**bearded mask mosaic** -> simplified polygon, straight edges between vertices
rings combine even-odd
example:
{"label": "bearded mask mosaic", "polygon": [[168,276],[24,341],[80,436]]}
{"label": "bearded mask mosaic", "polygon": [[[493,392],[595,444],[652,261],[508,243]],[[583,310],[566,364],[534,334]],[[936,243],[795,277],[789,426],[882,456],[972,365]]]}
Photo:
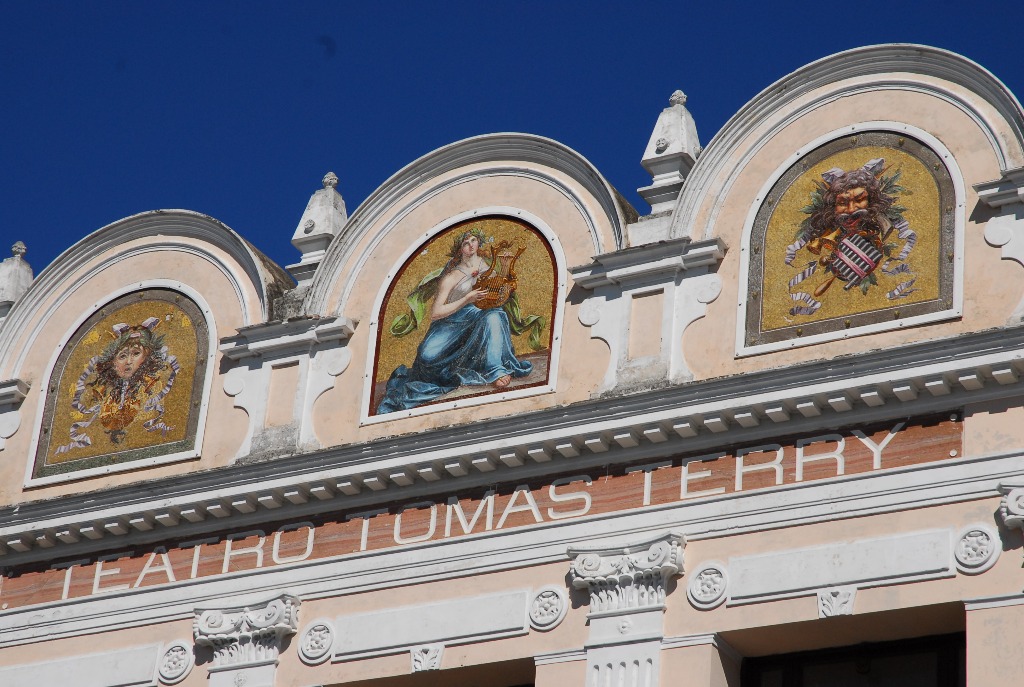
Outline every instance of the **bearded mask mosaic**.
{"label": "bearded mask mosaic", "polygon": [[930,148],[909,137],[883,132],[868,132],[836,139],[809,153],[784,173],[758,210],[751,235],[750,275],[745,338],[746,345],[752,346],[901,320],[953,308],[955,192],[947,168]]}
{"label": "bearded mask mosaic", "polygon": [[43,423],[38,442],[33,477],[39,478],[194,450],[208,349],[208,334],[205,320],[196,304],[186,297],[168,290],[151,290],[125,295],[94,313],[73,335],[59,357],[48,384]]}

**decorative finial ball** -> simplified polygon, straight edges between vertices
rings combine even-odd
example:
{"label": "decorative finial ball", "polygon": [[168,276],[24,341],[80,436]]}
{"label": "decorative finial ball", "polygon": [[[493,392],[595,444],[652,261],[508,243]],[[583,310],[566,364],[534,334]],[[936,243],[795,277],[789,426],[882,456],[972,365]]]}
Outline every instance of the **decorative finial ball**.
{"label": "decorative finial ball", "polygon": [[677,90],[670,96],[670,105],[684,105],[687,101],[687,97],[685,93],[681,90]]}
{"label": "decorative finial ball", "polygon": [[336,188],[339,180],[337,176],[334,172],[329,172],[322,178],[322,183],[324,188]]}
{"label": "decorative finial ball", "polygon": [[13,244],[11,250],[13,255],[19,257],[23,256],[27,251],[26,245],[22,241],[18,241]]}

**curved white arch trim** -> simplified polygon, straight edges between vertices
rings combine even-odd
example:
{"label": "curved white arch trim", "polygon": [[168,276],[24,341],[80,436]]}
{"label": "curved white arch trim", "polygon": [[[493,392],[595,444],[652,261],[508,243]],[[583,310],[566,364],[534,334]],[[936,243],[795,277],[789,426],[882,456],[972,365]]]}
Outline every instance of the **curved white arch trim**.
{"label": "curved white arch trim", "polygon": [[[29,339],[21,336],[49,299],[62,301],[86,279],[118,261],[130,256],[132,251],[116,252],[117,247],[139,239],[154,238],[153,249],[187,250],[208,260],[230,279],[237,295],[241,295],[240,303],[245,324],[254,324],[254,310],[264,321],[268,316],[270,305],[267,286],[272,280],[259,258],[240,236],[224,224],[206,215],[186,210],[159,210],[139,214],[118,221],[96,231],[65,251],[38,275],[29,289],[15,304],[0,328],[0,376],[14,377],[20,373],[25,354],[23,349],[12,368],[12,358],[21,343],[29,346],[42,323],[37,322]],[[245,272],[244,279],[229,263],[212,251],[203,250],[201,246],[174,240],[183,238],[213,245],[224,251],[236,261]],[[75,273],[85,265],[108,252],[112,253],[104,264],[95,266],[86,277],[75,278]],[[253,303],[244,285],[246,279],[254,286],[259,298],[259,304]],[[146,251],[144,246],[132,250]]]}
{"label": "curved white arch trim", "polygon": [[[739,284],[737,296],[736,355],[740,357],[816,344],[822,342],[859,336],[960,317],[963,306],[963,282],[966,194],[963,176],[952,154],[936,137],[912,125],[890,121],[871,121],[836,129],[809,142],[781,163],[762,186],[752,203],[744,224],[741,246]],[[751,287],[749,283],[750,237],[756,217],[762,202],[782,175],[807,154],[832,140],[863,131],[886,131],[905,134],[920,141],[940,157],[949,173],[953,184],[956,207],[954,217],[954,266],[953,303],[950,309],[891,321],[862,326],[855,329],[832,332],[767,344],[745,346],[745,332],[747,297]]]}
{"label": "curved white arch trim", "polygon": [[[914,91],[938,97],[962,111],[978,125],[988,140],[1001,169],[1024,166],[1024,109],[1005,85],[983,67],[956,53],[921,45],[892,44],[866,47],[835,54],[812,63],[775,82],[746,104],[707,145],[688,178],[674,210],[670,236],[677,237],[692,234],[693,225],[710,185],[720,174],[750,134],[788,104],[817,89],[860,77],[877,77],[870,82],[858,81],[837,86],[806,103],[787,117],[775,123],[755,141],[746,145],[746,154],[741,162],[736,162],[718,197],[727,196],[739,172],[756,152],[777,133],[797,119],[818,108],[846,96],[877,89]],[[946,80],[978,94],[999,113],[1014,134],[1011,141],[1000,135],[996,123],[961,94],[925,80],[890,76],[893,72],[914,74]],[[699,234],[705,238],[713,236],[720,204],[711,211]]]}
{"label": "curved white arch trim", "polygon": [[364,251],[360,255],[354,267],[346,276],[344,288],[335,313],[340,314],[351,295],[361,271],[376,249],[387,237],[395,226],[424,203],[456,186],[483,178],[502,176],[513,176],[536,180],[553,188],[574,205],[588,227],[596,255],[601,253],[603,244],[598,230],[583,201],[568,187],[555,177],[533,170],[518,168],[499,167],[482,171],[470,172],[456,177],[413,198],[390,220],[375,235]]}
{"label": "curved white arch trim", "polygon": [[[242,282],[230,265],[220,260],[218,256],[200,246],[170,241],[162,241],[130,249],[114,255],[110,261],[98,264],[72,281],[66,282],[61,293],[49,309],[49,313],[38,318],[28,335],[22,338],[23,345],[13,368],[13,377],[19,377],[27,356],[48,320],[48,314],[56,312],[67,299],[80,288],[121,260],[152,252],[167,251],[187,253],[208,261],[218,269],[231,283],[243,315],[243,326],[251,324],[250,310],[251,300],[240,286]],[[130,291],[140,288],[141,281],[127,287]],[[110,298],[105,297],[103,302],[108,302]],[[175,283],[180,283],[175,280],[166,280]]]}
{"label": "curved white arch trim", "polygon": [[597,253],[624,248],[626,221],[613,188],[587,159],[569,147],[545,137],[518,133],[498,133],[464,139],[433,151],[411,163],[388,179],[356,209],[342,233],[332,242],[312,281],[305,303],[306,313],[327,314],[327,300],[344,264],[349,261],[366,228],[372,226],[397,203],[437,177],[461,168],[490,163],[500,164],[496,169],[511,169],[540,175],[540,171],[521,168],[510,168],[508,163],[523,162],[546,166],[569,177],[579,183],[596,199],[609,222],[615,239],[615,246],[597,245]]}
{"label": "curved white arch trim", "polygon": [[[363,394],[360,404],[360,425],[366,425],[399,420],[415,416],[554,392],[556,388],[565,297],[567,285],[565,256],[557,236],[543,220],[529,212],[518,208],[503,206],[486,206],[449,217],[425,232],[420,241],[408,247],[391,267],[375,298],[372,313],[363,383]],[[525,221],[538,230],[548,242],[555,258],[556,288],[557,293],[552,333],[551,353],[548,372],[548,382],[544,385],[460,399],[446,403],[441,403],[380,415],[369,415],[377,339],[380,323],[377,319],[389,287],[403,265],[414,254],[431,238],[455,224],[478,216],[505,216]]]}
{"label": "curved white arch trim", "polygon": [[89,317],[104,305],[123,295],[144,289],[161,288],[179,292],[193,300],[206,318],[209,338],[201,402],[194,446],[192,450],[145,459],[88,469],[65,474],[33,479],[32,474],[44,413],[46,394],[41,392],[37,402],[36,417],[31,426],[34,432],[26,461],[24,487],[32,487],[75,480],[195,458],[201,455],[208,408],[211,393],[218,339],[215,320],[208,302],[193,288],[176,280],[152,279],[131,284],[110,292],[90,310],[79,316],[61,338],[51,357],[41,381],[45,384],[49,382],[60,355],[75,333]]}

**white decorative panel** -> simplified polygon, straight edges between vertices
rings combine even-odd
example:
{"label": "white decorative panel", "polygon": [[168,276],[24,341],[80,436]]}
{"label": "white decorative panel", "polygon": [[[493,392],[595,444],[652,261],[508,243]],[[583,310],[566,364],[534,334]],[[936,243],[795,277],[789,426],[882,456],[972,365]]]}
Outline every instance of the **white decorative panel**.
{"label": "white decorative panel", "polygon": [[394,653],[427,644],[448,644],[522,634],[528,632],[528,605],[532,600],[527,589],[472,598],[454,599],[437,603],[403,607],[337,617],[334,623],[339,632],[334,644],[335,660],[345,660],[359,657]]}
{"label": "white decorative panel", "polygon": [[0,668],[0,684],[4,687],[40,687],[54,685],[72,684],[76,687],[129,687],[154,685],[159,646],[148,645],[122,649],[116,651],[64,658],[55,658],[46,662]]}
{"label": "white decorative panel", "polygon": [[729,559],[729,604],[747,603],[764,599],[814,593],[819,589],[854,584],[859,585],[902,582],[915,579],[947,576],[952,574],[952,544],[949,530],[931,530],[890,537],[847,541],[817,547],[789,550],[754,556],[737,557]]}

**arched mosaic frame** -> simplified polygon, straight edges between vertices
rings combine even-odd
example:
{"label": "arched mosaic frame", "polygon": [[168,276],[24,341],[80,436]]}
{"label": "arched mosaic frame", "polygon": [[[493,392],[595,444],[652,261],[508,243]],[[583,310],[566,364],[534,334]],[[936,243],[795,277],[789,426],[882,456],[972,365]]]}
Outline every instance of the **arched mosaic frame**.
{"label": "arched mosaic frame", "polygon": [[[877,121],[844,127],[813,140],[779,166],[762,187],[749,212],[742,244],[736,346],[738,357],[807,345],[960,317],[962,313],[965,192],[962,176],[950,152],[935,137],[916,127],[899,122]],[[828,274],[820,269],[814,276],[806,274],[814,260],[807,258],[808,249],[795,234],[801,220],[791,221],[788,235],[770,244],[772,221],[781,205],[789,215],[806,218],[802,208],[814,205],[808,180],[825,181],[822,175],[839,154],[858,158],[858,162],[838,168],[845,172],[883,160],[874,167],[880,178],[891,177],[898,171],[884,161],[885,150],[895,151],[893,158],[915,159],[918,173],[925,169],[935,187],[934,219],[915,226],[913,212],[907,212],[908,226],[893,226],[890,233],[891,257],[897,259],[909,243],[912,251],[920,247],[907,240],[910,234],[925,235],[931,244],[911,257],[916,262],[883,259],[869,273],[877,278],[867,286],[879,302],[870,307],[854,308],[832,312],[822,307],[809,316],[803,312],[789,313],[827,298],[862,295],[859,286],[851,294],[840,279],[820,291]],[[785,307],[775,303],[776,314],[790,320],[765,327],[767,300],[785,301]],[[930,291],[925,298],[915,295],[923,283],[906,284],[922,278]],[[908,270],[882,275],[882,264],[890,270]],[[802,182],[807,187],[804,194],[795,188]]]}
{"label": "arched mosaic frame", "polygon": [[[58,348],[46,374],[46,385],[40,399],[40,419],[30,452],[32,458],[25,473],[28,487],[198,457],[200,452],[213,372],[215,337],[208,304],[197,293],[179,283],[153,279],[113,293],[74,326]],[[158,344],[145,359],[159,364],[130,369],[122,387],[115,381],[121,378],[110,363],[102,373],[100,360],[123,340]],[[125,393],[126,403],[115,386]]]}
{"label": "arched mosaic frame", "polygon": [[[404,252],[391,269],[375,301],[370,330],[372,350],[364,377],[364,392],[361,410],[361,424],[368,424],[551,392],[555,390],[566,285],[564,256],[556,235],[539,217],[518,208],[498,206],[480,208],[447,218],[423,233],[421,240]],[[522,231],[535,235],[535,251],[542,245],[550,268],[550,285],[541,299],[546,306],[541,313],[545,321],[542,339],[545,344],[543,377],[531,373],[520,379],[515,378],[506,390],[483,385],[476,387],[461,386],[452,394],[409,408],[385,412],[377,412],[389,378],[397,367],[382,351],[393,324],[395,308],[388,305],[401,304],[399,310],[410,310],[405,303],[408,295],[398,285],[408,270],[415,271],[414,260],[432,247],[450,244],[453,235],[465,231],[480,222],[496,222],[520,226]],[[416,357],[415,352],[430,326],[424,321],[414,343],[398,363],[411,367]],[[524,263],[517,262],[516,271],[520,280],[516,290],[536,288],[536,281],[530,278],[529,269],[523,269]],[[524,315],[535,314],[529,306],[523,306]],[[513,250],[524,247],[515,240],[511,240]],[[520,338],[525,341],[528,336],[524,333]]]}

